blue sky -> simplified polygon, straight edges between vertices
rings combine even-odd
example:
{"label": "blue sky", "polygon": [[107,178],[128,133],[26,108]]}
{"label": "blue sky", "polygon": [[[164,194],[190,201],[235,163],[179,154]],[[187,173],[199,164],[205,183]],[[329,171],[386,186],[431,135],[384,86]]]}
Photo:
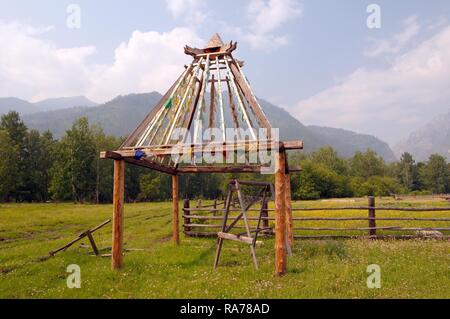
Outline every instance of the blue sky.
{"label": "blue sky", "polygon": [[[98,102],[104,102],[120,94],[157,90],[163,93],[190,59],[182,53],[183,44],[203,45],[214,32],[219,32],[225,41],[238,40],[237,57],[246,61],[245,71],[257,95],[287,109],[303,123],[339,127],[376,135],[393,144],[425,121],[450,109],[450,30],[450,2],[446,0],[422,1],[405,0],[389,1],[280,0],[216,1],[182,0],[138,1],[1,1],[0,6],[0,96],[15,96],[33,101],[55,96],[85,95]],[[368,29],[366,22],[368,15],[366,9],[369,4],[378,4],[381,10],[381,29]],[[71,3],[80,7],[80,28],[69,28],[67,8]]]}

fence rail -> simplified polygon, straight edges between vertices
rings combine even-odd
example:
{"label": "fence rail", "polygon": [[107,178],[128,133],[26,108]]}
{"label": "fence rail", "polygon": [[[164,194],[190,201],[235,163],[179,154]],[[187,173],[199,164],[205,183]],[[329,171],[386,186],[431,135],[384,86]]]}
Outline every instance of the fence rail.
{"label": "fence rail", "polygon": [[[312,208],[296,207],[291,208],[293,212],[336,211],[346,211],[367,210],[367,216],[335,217],[293,217],[292,219],[295,223],[293,229],[295,231],[294,238],[301,239],[358,238],[386,238],[405,239],[421,237],[434,236],[446,239],[450,238],[447,234],[440,234],[436,232],[450,232],[450,227],[441,227],[447,225],[443,225],[432,227],[406,227],[402,225],[377,226],[377,221],[397,221],[450,222],[450,217],[377,217],[376,211],[386,212],[391,211],[415,213],[436,212],[450,212],[450,207],[399,207],[375,206],[375,197],[368,197],[368,206],[324,207],[316,207]],[[185,199],[183,208],[184,228],[184,232],[186,236],[198,237],[217,237],[216,230],[222,227],[223,216],[217,215],[225,211],[223,202],[219,203],[215,200],[213,205],[202,205],[200,201],[196,207],[190,207],[190,201]],[[367,221],[367,226],[344,227],[326,226],[308,227],[301,225],[301,222],[313,221],[322,222],[333,221],[337,223],[348,221]],[[275,211],[267,207],[263,208],[264,213],[262,219],[264,229],[269,227],[269,221],[274,221],[275,217],[269,216],[269,212]],[[366,235],[343,235],[338,233],[345,232],[354,232],[352,231],[366,232]],[[338,234],[308,234],[308,232],[323,232],[321,231],[335,232]],[[272,236],[274,231],[266,230],[261,233],[262,236]],[[249,216],[248,221],[257,221],[259,217]],[[229,212],[241,212],[240,208],[231,208]],[[384,232],[404,232],[401,234],[397,233],[393,234],[387,234]],[[250,209],[249,212],[259,212],[259,209]],[[416,231],[414,235],[403,233]],[[422,234],[426,232],[435,232],[434,234]],[[230,220],[238,215],[234,214],[236,216],[229,216]],[[242,226],[234,226],[237,228],[245,228]],[[255,225],[250,228],[255,229]]]}

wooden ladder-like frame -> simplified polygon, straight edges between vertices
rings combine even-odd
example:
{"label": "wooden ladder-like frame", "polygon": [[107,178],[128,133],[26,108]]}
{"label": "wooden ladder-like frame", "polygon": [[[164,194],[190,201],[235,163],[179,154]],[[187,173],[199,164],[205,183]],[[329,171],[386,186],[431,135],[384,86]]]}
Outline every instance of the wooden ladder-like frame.
{"label": "wooden ladder-like frame", "polygon": [[[266,182],[257,182],[239,181],[235,179],[229,182],[227,196],[225,203],[225,209],[222,227],[220,232],[217,233],[218,239],[216,253],[214,263],[214,269],[216,269],[218,265],[224,239],[236,241],[248,244],[250,247],[251,254],[255,268],[258,269],[258,264],[255,251],[259,232],[272,229],[270,227],[260,228],[261,221],[264,210],[269,199],[274,197],[274,187],[272,183]],[[248,222],[247,212],[250,208],[252,206],[260,200],[262,195],[260,212],[256,229],[251,231]],[[240,185],[259,186],[261,189],[257,196],[250,201],[247,205],[245,205]],[[241,209],[241,213],[232,221],[230,225],[227,225],[233,192],[237,192],[239,202]],[[228,233],[239,221],[241,218],[244,220],[245,232],[237,234]],[[255,233],[255,237],[252,237],[251,233]],[[268,199],[268,192],[270,196]]]}

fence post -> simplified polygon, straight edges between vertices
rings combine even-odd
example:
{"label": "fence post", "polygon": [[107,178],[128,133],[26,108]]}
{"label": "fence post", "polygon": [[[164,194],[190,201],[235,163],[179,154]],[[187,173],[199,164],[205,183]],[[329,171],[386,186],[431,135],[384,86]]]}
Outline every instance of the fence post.
{"label": "fence post", "polygon": [[217,206],[217,199],[214,199],[213,206],[213,210],[214,208],[213,212],[213,216],[216,216],[217,214],[217,210],[216,212]]}
{"label": "fence post", "polygon": [[372,236],[376,236],[376,231],[375,226],[376,228],[376,222],[375,217],[376,219],[375,206],[375,197],[373,196],[369,196],[368,198],[368,202],[369,210],[368,208],[369,226],[369,235]]}
{"label": "fence post", "polygon": [[268,228],[269,226],[268,214],[268,202],[266,201],[263,202],[262,212],[263,222],[263,226],[264,228]]}
{"label": "fence post", "polygon": [[185,226],[188,224],[190,224],[190,218],[185,216],[191,215],[190,214],[190,209],[189,211],[190,205],[189,199],[184,199],[183,207],[184,223],[184,232],[185,236],[190,236],[188,232],[191,230],[189,226]]}

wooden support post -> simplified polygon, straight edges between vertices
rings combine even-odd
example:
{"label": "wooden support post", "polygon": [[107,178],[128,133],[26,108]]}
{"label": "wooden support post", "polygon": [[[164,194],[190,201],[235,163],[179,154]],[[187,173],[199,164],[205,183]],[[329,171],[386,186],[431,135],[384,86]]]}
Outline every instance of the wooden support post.
{"label": "wooden support post", "polygon": [[177,175],[172,175],[172,197],[173,211],[172,224],[173,236],[173,240],[176,245],[179,245],[179,202],[178,177]]}
{"label": "wooden support post", "polygon": [[373,196],[369,196],[368,199],[368,205],[370,208],[368,209],[369,225],[369,235],[372,236],[376,236],[376,231],[375,226],[376,228],[375,211],[375,197]]}
{"label": "wooden support post", "polygon": [[287,235],[289,245],[290,245],[291,248],[294,242],[293,221],[292,211],[291,198],[291,187],[290,174],[287,173],[285,176],[285,185],[286,189],[285,189],[286,211]]}
{"label": "wooden support post", "polygon": [[124,176],[125,160],[114,160],[114,175],[113,198],[113,215],[112,222],[113,220],[112,231],[112,268],[117,269],[121,268],[123,264],[123,222],[124,200]]}
{"label": "wooden support post", "polygon": [[275,185],[275,271],[276,275],[283,275],[286,271],[287,266],[286,255],[286,210],[285,191],[286,187],[285,154],[285,150],[281,147],[275,155],[276,156]]}
{"label": "wooden support post", "polygon": [[[183,208],[183,215],[186,215],[184,216],[190,215],[190,211],[189,210],[190,206],[190,202],[189,199],[184,199]],[[186,236],[189,236],[188,233],[191,229],[189,226],[184,226],[184,232]],[[187,225],[191,223],[191,222],[190,218],[186,217],[184,217],[184,225]]]}
{"label": "wooden support post", "polygon": [[92,248],[95,255],[98,256],[99,254],[99,252],[93,237],[91,232],[89,230],[86,235],[87,235],[88,238]]}

